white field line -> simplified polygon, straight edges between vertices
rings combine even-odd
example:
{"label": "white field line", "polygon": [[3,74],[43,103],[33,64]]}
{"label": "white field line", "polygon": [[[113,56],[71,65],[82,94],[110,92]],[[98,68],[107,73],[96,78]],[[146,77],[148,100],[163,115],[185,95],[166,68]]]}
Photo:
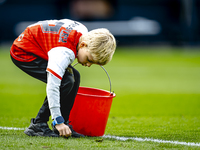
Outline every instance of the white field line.
{"label": "white field line", "polygon": [[21,128],[13,127],[4,127],[0,126],[0,129],[9,130],[25,130],[25,128]]}
{"label": "white field line", "polygon": [[[105,135],[101,137],[106,138],[114,139],[122,141],[130,140],[141,141],[141,142],[146,141],[160,143],[166,143],[179,145],[194,146],[199,146],[200,148],[200,143],[184,142],[175,141],[171,141],[156,139],[150,138],[146,138],[130,137],[123,137],[117,136]],[[4,127],[0,126],[0,129],[7,130],[25,130],[25,128],[9,127]]]}
{"label": "white field line", "polygon": [[183,142],[175,141],[170,141],[157,139],[147,138],[130,137],[123,137],[117,136],[105,135],[101,137],[107,138],[119,140],[123,141],[130,140],[140,141],[144,142],[142,141],[147,141],[159,143],[166,143],[179,145],[194,146],[200,146],[200,143]]}

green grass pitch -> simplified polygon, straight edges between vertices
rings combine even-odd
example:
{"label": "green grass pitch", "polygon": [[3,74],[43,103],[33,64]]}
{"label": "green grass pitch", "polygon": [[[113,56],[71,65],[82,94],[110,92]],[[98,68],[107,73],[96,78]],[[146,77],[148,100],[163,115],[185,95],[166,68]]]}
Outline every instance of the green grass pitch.
{"label": "green grass pitch", "polygon": [[[112,135],[117,136],[147,138],[170,141],[174,141],[194,143],[200,143],[200,51],[187,48],[153,47],[132,47],[128,48],[118,47],[112,61],[107,65],[103,67],[108,71],[112,84],[112,90],[117,94],[113,101],[108,121],[106,128],[105,135]],[[11,62],[9,54],[9,48],[0,47],[0,127],[11,127],[24,128],[28,126],[31,118],[36,116],[45,96],[45,84],[27,75],[20,70]],[[190,146],[168,143],[159,143],[148,141],[127,140],[125,141],[100,137],[89,137],[78,139],[68,138],[70,139],[58,138],[29,137],[24,134],[22,130],[8,130],[0,129],[0,149],[80,149],[166,149],[200,149],[200,146]],[[75,67],[81,72],[81,86],[86,86],[109,90],[109,81],[104,71],[98,66],[93,65],[89,68],[78,65]]]}

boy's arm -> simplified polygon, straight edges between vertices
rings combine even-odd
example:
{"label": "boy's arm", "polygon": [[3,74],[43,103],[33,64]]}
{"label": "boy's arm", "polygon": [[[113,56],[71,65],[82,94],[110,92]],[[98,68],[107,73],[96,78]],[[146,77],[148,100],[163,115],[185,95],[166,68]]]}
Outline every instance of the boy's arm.
{"label": "boy's arm", "polygon": [[[65,72],[67,67],[73,62],[75,58],[74,53],[70,50],[64,47],[56,47],[58,48],[54,48],[48,53],[49,59],[47,69],[47,85],[46,89],[47,93],[47,97],[52,118],[53,119],[55,120],[57,118],[62,117],[62,115],[60,109],[60,87],[62,78]],[[68,126],[67,126],[63,123],[59,124],[56,124],[55,126],[59,132],[61,136],[69,136],[71,135],[71,131]]]}
{"label": "boy's arm", "polygon": [[[62,116],[60,110],[60,104],[58,100],[60,100],[59,95],[60,95],[59,88],[61,80],[57,78],[57,77],[52,74],[48,72],[47,75],[48,73],[47,84],[47,94],[49,105],[49,106],[53,106],[55,107],[51,107],[50,111],[52,116],[52,118],[56,118],[58,116]],[[62,136],[67,136],[65,137],[71,136],[71,132],[70,128],[63,123],[61,124],[56,124],[55,126],[58,131],[59,131],[61,137]]]}
{"label": "boy's arm", "polygon": [[61,80],[59,79],[51,73],[49,72],[47,72],[47,82],[46,89],[48,102],[50,110],[50,111],[52,118],[53,119],[58,118],[56,117],[61,116],[60,107],[60,93],[59,89],[61,82]]}
{"label": "boy's arm", "polygon": [[49,51],[48,55],[49,59],[47,69],[48,74],[47,79],[47,89],[46,87],[47,92],[47,96],[52,119],[56,119],[57,117],[61,116],[60,109],[60,92],[59,90],[62,78],[65,73],[67,67],[74,61],[75,57],[73,51],[64,47],[56,47]]}

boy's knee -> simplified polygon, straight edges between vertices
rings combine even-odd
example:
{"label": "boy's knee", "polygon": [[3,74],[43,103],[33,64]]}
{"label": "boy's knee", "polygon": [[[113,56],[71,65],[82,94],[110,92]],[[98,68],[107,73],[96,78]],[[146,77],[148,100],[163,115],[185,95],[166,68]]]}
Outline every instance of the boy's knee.
{"label": "boy's knee", "polygon": [[60,88],[62,89],[60,90],[63,90],[67,93],[71,91],[73,87],[78,85],[79,87],[80,81],[80,74],[77,70],[73,68],[73,75],[68,73],[66,73],[63,77]]}
{"label": "boy's knee", "polygon": [[75,80],[75,82],[78,82],[79,84],[80,80],[80,74],[77,70],[73,69],[74,76]]}
{"label": "boy's knee", "polygon": [[62,89],[60,90],[65,90],[67,93],[67,91],[70,92],[74,85],[74,80],[72,75],[67,75],[69,76],[64,76],[62,80],[60,88]]}

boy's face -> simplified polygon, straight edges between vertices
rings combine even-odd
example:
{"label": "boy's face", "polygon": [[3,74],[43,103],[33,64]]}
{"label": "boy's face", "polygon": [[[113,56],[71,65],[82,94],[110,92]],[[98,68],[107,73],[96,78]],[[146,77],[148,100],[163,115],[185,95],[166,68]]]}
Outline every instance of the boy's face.
{"label": "boy's face", "polygon": [[78,50],[78,56],[77,54],[78,63],[82,64],[84,66],[88,66],[89,67],[93,64],[95,64],[91,55],[89,51],[87,51],[87,46],[84,44],[81,45],[80,43]]}

